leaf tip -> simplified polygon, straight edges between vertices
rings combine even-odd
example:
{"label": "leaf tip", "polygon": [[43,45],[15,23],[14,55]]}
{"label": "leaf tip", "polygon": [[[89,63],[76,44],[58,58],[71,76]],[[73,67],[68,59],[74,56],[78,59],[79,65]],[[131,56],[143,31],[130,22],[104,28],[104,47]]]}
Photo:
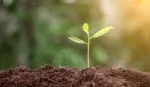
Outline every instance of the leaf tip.
{"label": "leaf tip", "polygon": [[88,28],[89,30],[89,26],[88,23],[84,23],[82,27],[84,32],[86,32],[88,35],[89,31]]}
{"label": "leaf tip", "polygon": [[115,27],[109,26],[108,27],[108,28],[113,29]]}

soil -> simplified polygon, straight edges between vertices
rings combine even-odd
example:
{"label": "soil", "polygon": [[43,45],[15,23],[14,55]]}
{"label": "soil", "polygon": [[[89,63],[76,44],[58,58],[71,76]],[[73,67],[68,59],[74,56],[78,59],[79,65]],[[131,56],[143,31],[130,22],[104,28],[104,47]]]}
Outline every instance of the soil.
{"label": "soil", "polygon": [[0,87],[150,87],[150,73],[142,72],[134,70],[129,69],[117,68],[114,69],[110,68],[94,67],[80,70],[80,69],[75,68],[63,67],[54,67],[50,65],[48,65],[40,68],[32,69],[28,69],[23,67],[7,70],[9,71],[0,71]]}

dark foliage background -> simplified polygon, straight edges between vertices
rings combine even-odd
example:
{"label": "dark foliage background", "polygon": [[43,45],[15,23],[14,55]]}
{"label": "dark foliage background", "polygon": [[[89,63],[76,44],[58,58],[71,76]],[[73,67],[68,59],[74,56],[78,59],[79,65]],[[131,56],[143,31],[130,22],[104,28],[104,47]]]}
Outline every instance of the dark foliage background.
{"label": "dark foliage background", "polygon": [[[144,31],[148,32],[149,26],[145,25],[144,24],[148,24],[148,20],[148,16],[143,16],[143,14],[150,14],[146,12],[139,16],[132,16],[139,14],[135,14],[140,8],[140,6],[144,9],[149,8],[143,6],[149,6],[142,3],[149,2],[147,1],[140,2],[137,0],[128,0],[123,2],[119,1],[121,3],[117,5],[115,3],[114,6],[118,6],[117,8],[122,10],[113,10],[113,8],[104,10],[104,12],[101,9],[101,5],[100,1],[105,1],[103,0],[0,0],[0,69],[3,70],[20,66],[25,66],[33,68],[38,67],[45,64],[52,64],[56,66],[69,66],[81,68],[86,68],[86,46],[77,44],[72,42],[68,40],[68,36],[75,36],[86,40],[86,35],[82,30],[82,24],[86,22],[89,24],[91,34],[93,34],[97,31],[107,26],[111,25],[116,28],[118,28],[103,36],[97,39],[92,40],[90,53],[91,61],[91,66],[126,66],[135,65],[137,69],[150,70],[150,69],[142,66],[150,67],[148,62],[149,58],[149,44],[148,46],[149,38],[149,33],[142,33],[141,27],[148,29]],[[108,12],[107,11],[111,13],[112,12],[116,13],[116,19],[109,15],[103,14]],[[131,29],[138,30],[133,33],[127,34],[128,31],[133,30]],[[136,22],[140,19],[147,20],[143,22],[143,25],[139,22]],[[134,1],[131,3],[134,3],[133,8],[129,3],[128,5],[129,1]],[[110,21],[113,23],[106,23],[105,18]],[[124,61],[133,61],[130,63],[125,64]],[[135,13],[131,9],[136,9]],[[106,0],[106,4],[110,0]],[[139,5],[139,7],[135,8],[137,7],[134,5]],[[120,40],[116,40],[116,36]],[[108,3],[108,8],[110,4]],[[138,20],[134,22],[133,20]],[[141,24],[140,28],[138,26]],[[111,21],[113,18],[113,22]]]}

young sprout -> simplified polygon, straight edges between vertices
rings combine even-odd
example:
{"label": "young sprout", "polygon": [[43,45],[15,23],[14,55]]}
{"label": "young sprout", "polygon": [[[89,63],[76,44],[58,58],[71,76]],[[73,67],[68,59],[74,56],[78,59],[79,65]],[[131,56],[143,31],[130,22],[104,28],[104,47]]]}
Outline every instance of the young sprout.
{"label": "young sprout", "polygon": [[106,27],[102,29],[97,32],[92,36],[90,38],[89,33],[89,27],[87,23],[84,23],[82,28],[83,30],[87,35],[87,42],[76,37],[68,37],[70,40],[76,43],[82,44],[86,44],[87,46],[87,66],[89,69],[90,65],[90,56],[89,58],[90,52],[90,43],[91,39],[97,38],[103,35],[113,28],[114,27]]}

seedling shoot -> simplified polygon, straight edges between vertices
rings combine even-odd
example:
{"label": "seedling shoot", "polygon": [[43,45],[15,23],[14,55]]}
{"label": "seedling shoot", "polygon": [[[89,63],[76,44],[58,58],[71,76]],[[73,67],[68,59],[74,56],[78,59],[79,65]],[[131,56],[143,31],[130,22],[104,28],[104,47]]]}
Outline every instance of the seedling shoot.
{"label": "seedling shoot", "polygon": [[87,46],[87,68],[91,67],[90,66],[90,56],[89,58],[90,52],[90,45],[91,39],[97,38],[103,35],[112,29],[114,27],[106,27],[102,29],[97,32],[92,36],[90,38],[89,31],[89,25],[86,23],[84,23],[82,27],[83,31],[87,34],[87,42],[79,38],[75,37],[68,37],[70,40],[76,43],[82,44],[86,44]]}

